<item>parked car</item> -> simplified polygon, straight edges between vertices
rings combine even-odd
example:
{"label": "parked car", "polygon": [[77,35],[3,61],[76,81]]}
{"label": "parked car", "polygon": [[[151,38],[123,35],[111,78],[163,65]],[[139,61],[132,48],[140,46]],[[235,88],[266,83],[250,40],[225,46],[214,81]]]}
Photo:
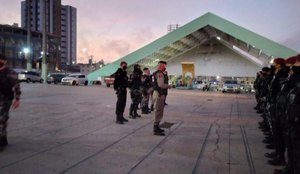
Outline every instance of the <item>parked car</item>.
{"label": "parked car", "polygon": [[253,90],[251,86],[251,85],[244,84],[240,86],[241,92],[248,93],[254,92],[253,91]]}
{"label": "parked car", "polygon": [[229,81],[225,81],[224,85],[223,83],[223,87],[222,91],[223,93],[227,92],[231,92],[240,93],[240,85],[237,80],[227,80]]}
{"label": "parked car", "polygon": [[113,76],[115,75],[111,75],[111,76],[106,77],[105,76],[104,81],[107,87],[109,87],[114,84],[115,77]]}
{"label": "parked car", "polygon": [[64,73],[49,73],[47,77],[46,83],[47,82],[49,84],[53,83],[56,84],[61,83],[62,78],[66,77],[68,75]]}
{"label": "parked car", "polygon": [[25,72],[21,72],[18,74],[18,78],[20,82],[25,81],[28,83],[33,82],[33,83],[38,82],[43,83],[44,81],[40,74],[40,73],[33,71],[23,71]]}
{"label": "parked car", "polygon": [[68,75],[68,76],[61,79],[61,83],[64,85],[88,85],[88,80],[85,75],[81,74],[72,74]]}

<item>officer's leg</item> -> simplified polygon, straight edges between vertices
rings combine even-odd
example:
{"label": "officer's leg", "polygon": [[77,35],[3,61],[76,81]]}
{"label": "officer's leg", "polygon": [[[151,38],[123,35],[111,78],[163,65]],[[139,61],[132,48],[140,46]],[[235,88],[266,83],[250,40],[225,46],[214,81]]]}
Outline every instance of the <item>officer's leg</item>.
{"label": "officer's leg", "polygon": [[9,118],[9,112],[11,104],[11,101],[0,101],[0,150],[8,144],[7,139],[7,122]]}
{"label": "officer's leg", "polygon": [[[293,174],[299,174],[300,172],[300,139],[299,135],[298,135],[294,142],[294,161],[293,159],[294,165],[294,170]],[[299,133],[300,133],[300,132],[296,132]]]}
{"label": "officer's leg", "polygon": [[142,117],[137,113],[139,102],[140,104],[140,95],[137,89],[134,94],[133,105],[133,113],[135,117]]}
{"label": "officer's leg", "polygon": [[148,95],[150,95],[151,107],[150,109],[152,110],[150,111],[154,111],[154,108],[155,100],[153,96],[154,91],[153,88],[150,90],[150,94]]}
{"label": "officer's leg", "polygon": [[123,122],[121,118],[121,114],[122,115],[124,111],[123,106],[124,103],[123,102],[124,98],[123,100],[124,95],[123,97],[123,93],[120,89],[117,94],[117,98],[116,109],[116,122],[120,124],[123,124]]}
{"label": "officer's leg", "polygon": [[154,94],[153,94],[156,99],[155,101],[154,110],[154,115],[155,117],[154,121],[154,125],[153,132],[154,130],[154,135],[158,135],[162,136],[166,134],[162,133],[165,131],[159,127],[159,123],[160,123],[163,117],[163,113],[165,104],[165,97],[164,95],[160,96],[159,96],[158,92],[155,91]]}
{"label": "officer's leg", "polygon": [[137,117],[135,117],[133,112],[134,110],[134,94],[133,90],[130,90],[131,103],[129,111],[129,117],[134,119]]}
{"label": "officer's leg", "polygon": [[127,90],[125,89],[122,90],[121,101],[121,110],[120,119],[126,122],[129,120],[125,119],[123,114],[126,106],[127,94]]}

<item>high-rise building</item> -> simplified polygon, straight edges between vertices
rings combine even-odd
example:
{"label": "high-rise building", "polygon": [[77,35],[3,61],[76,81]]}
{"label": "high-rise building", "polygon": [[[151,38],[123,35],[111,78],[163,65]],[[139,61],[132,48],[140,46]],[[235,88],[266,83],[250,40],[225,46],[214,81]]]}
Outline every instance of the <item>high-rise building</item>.
{"label": "high-rise building", "polygon": [[77,43],[76,37],[77,31],[77,13],[76,8],[69,6],[65,6],[63,5],[61,9],[61,58],[61,62],[63,66],[75,64],[77,63],[76,56],[77,47],[76,43]]}
{"label": "high-rise building", "polygon": [[[76,37],[77,33],[76,29],[77,25],[77,15],[76,8],[68,6],[61,5],[61,0],[44,0],[46,5],[46,29],[49,34],[58,35],[61,39],[61,45],[59,49],[60,51],[59,57],[56,58],[58,62],[58,67],[63,68],[68,65],[71,65],[78,62],[76,61],[77,43]],[[21,27],[27,28],[28,19],[28,15],[27,11],[28,7],[27,3],[31,2],[30,3],[30,23],[32,31],[42,31],[42,0],[27,0],[21,2]]]}
{"label": "high-rise building", "polygon": [[[37,31],[42,32],[42,0],[27,0],[21,2],[21,27],[26,28],[27,28],[28,18],[27,20],[28,16],[27,14],[28,7],[27,3],[30,2],[30,19],[31,31]],[[61,0],[44,0],[46,5],[46,31],[49,33],[56,35],[61,35]]]}

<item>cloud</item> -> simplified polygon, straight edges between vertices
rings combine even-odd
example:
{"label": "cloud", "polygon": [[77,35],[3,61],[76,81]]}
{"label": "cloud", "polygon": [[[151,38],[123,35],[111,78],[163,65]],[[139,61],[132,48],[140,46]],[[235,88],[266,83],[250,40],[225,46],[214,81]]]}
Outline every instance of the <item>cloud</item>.
{"label": "cloud", "polygon": [[[96,36],[91,33],[86,33],[80,36],[81,41],[78,45],[79,48],[81,48],[79,51],[83,48],[87,48],[90,55],[94,55],[94,60],[98,61],[102,59],[108,63],[118,59],[140,48],[150,42],[156,39],[156,35],[152,31],[150,27],[145,28],[141,28],[134,30],[126,35],[120,36],[114,36],[114,33],[110,32],[102,33],[97,34]],[[84,52],[79,52],[78,58],[80,56],[79,62],[87,62],[87,56]]]}

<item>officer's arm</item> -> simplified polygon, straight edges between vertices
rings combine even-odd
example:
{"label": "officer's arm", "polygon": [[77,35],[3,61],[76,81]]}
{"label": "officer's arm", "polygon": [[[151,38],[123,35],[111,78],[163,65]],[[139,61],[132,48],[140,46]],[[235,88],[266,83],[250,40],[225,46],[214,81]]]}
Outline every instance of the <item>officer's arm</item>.
{"label": "officer's arm", "polygon": [[14,92],[14,100],[12,104],[12,108],[15,109],[19,107],[20,105],[20,100],[19,102],[20,98],[21,92],[19,81],[16,73],[15,72],[11,72],[10,75],[10,76],[13,86],[12,88]]}
{"label": "officer's arm", "polygon": [[164,83],[164,77],[163,73],[157,73],[157,82],[159,87],[165,89],[169,88],[169,85]]}
{"label": "officer's arm", "polygon": [[12,83],[14,85],[12,86],[14,93],[14,98],[15,100],[19,100],[20,99],[21,91],[19,81],[17,76],[18,76],[16,72],[12,71],[11,71],[9,75]]}

